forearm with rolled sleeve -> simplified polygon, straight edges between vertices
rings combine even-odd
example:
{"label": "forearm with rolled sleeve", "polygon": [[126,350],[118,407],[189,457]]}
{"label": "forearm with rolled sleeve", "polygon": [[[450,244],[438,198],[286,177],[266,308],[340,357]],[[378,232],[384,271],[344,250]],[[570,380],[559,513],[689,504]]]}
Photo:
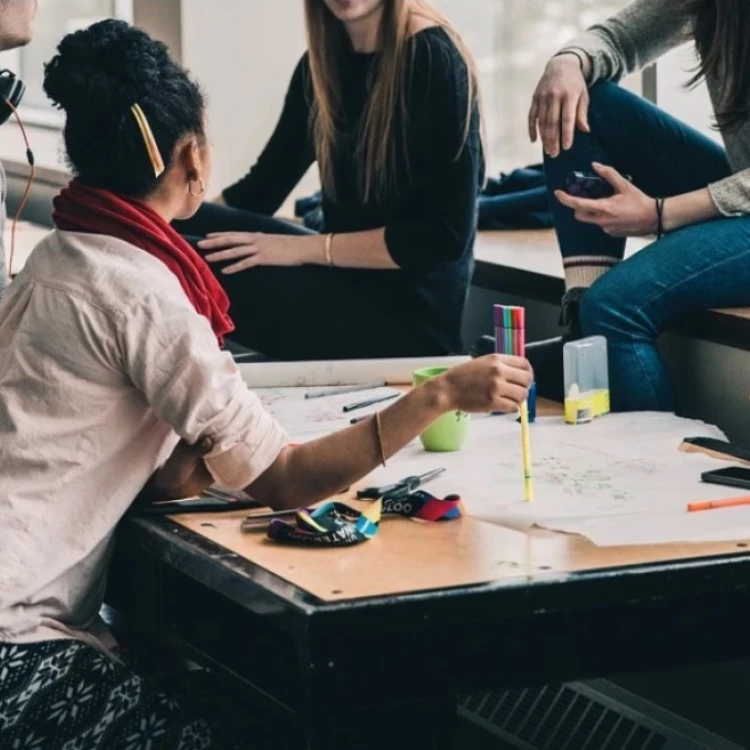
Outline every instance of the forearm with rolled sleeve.
{"label": "forearm with rolled sleeve", "polygon": [[185,305],[170,298],[158,299],[151,297],[142,301],[133,308],[120,335],[120,345],[126,371],[134,384],[142,393],[157,416],[169,424],[182,439],[191,445],[208,436],[214,445],[204,459],[207,469],[218,484],[228,490],[244,489],[268,469],[288,443],[288,436],[247,387],[230,354],[221,351],[206,319],[196,313],[185,299]]}

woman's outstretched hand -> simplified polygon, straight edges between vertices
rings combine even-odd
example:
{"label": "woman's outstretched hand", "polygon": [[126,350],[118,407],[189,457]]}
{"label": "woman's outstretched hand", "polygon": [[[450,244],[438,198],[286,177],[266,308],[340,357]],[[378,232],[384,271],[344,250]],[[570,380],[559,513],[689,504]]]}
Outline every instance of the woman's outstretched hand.
{"label": "woman's outstretched hand", "polygon": [[311,504],[335,495],[343,486],[350,486],[372,471],[384,457],[393,456],[445,413],[460,411],[471,413],[515,412],[527,398],[533,375],[529,362],[523,358],[492,354],[455,367],[417,387],[380,412],[377,421],[367,420],[314,441],[285,449],[273,465],[246,490],[253,497],[275,508],[288,508]]}

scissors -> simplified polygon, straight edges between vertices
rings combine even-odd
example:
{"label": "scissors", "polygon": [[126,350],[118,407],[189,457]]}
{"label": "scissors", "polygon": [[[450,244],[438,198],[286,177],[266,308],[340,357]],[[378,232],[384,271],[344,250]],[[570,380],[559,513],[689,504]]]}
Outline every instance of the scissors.
{"label": "scissors", "polygon": [[262,504],[254,500],[243,493],[232,493],[213,487],[209,487],[199,497],[153,503],[149,505],[137,505],[132,508],[131,512],[137,515],[146,516],[161,516],[177,514],[185,514],[222,513],[263,508]]}
{"label": "scissors", "polygon": [[364,488],[357,493],[357,499],[377,499],[381,498],[389,500],[403,498],[413,493],[426,483],[432,481],[447,471],[443,468],[439,468],[431,471],[419,476],[410,476],[403,479],[398,482],[384,486]]}

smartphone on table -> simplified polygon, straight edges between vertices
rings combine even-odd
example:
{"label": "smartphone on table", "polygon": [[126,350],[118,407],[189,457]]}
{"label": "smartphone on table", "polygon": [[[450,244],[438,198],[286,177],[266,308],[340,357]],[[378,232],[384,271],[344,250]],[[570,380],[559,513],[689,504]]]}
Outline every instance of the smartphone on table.
{"label": "smartphone on table", "polygon": [[750,489],[750,467],[745,467],[734,466],[702,473],[701,477],[704,482],[742,488],[745,489]]}

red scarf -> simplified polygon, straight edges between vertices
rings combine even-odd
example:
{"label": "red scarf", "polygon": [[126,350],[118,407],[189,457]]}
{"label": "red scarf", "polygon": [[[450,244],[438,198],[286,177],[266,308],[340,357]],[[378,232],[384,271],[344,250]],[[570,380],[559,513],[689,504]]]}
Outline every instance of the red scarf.
{"label": "red scarf", "polygon": [[233,330],[234,326],[228,313],[229,299],[200,254],[160,216],[144,202],[118,195],[103,189],[88,187],[75,178],[54,201],[53,219],[56,226],[63,231],[83,232],[111,236],[140,248],[161,261],[177,278],[184,292],[197,312],[207,318],[221,346],[225,335]]}

